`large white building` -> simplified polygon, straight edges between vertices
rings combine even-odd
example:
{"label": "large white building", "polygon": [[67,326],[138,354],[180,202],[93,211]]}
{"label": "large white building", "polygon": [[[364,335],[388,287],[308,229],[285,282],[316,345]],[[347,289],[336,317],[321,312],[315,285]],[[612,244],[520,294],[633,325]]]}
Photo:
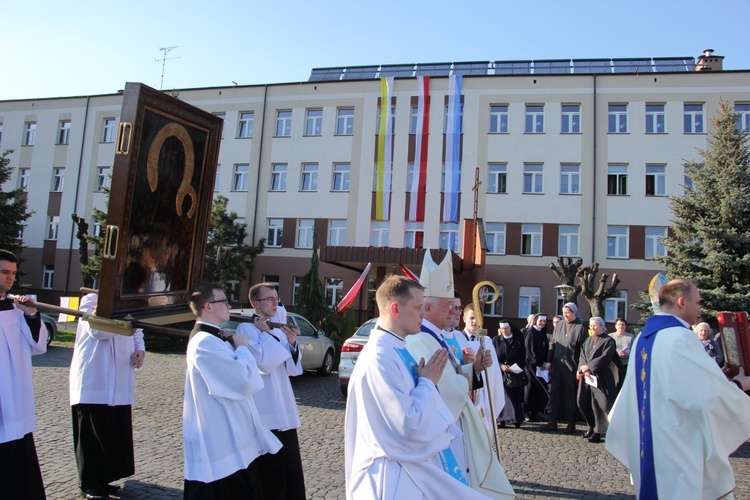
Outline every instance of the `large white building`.
{"label": "large white building", "polygon": [[[480,279],[494,280],[503,294],[485,313],[491,327],[493,317],[522,318],[537,310],[553,313],[559,306],[558,281],[547,266],[559,256],[582,257],[584,264],[598,262],[602,272],[619,274],[621,295],[607,301],[607,321],[624,314],[634,321],[638,315],[628,309],[660,267],[650,259],[665,252],[660,242],[670,227],[669,196],[684,193],[684,161],[700,159],[698,149],[706,149],[720,98],[733,102],[745,126],[750,122],[750,71],[722,71],[722,58],[708,51],[699,57],[663,58],[490,62],[401,65],[314,69],[308,82],[180,90],[180,99],[225,119],[215,191],[229,198],[229,206],[247,225],[250,241],[268,238],[249,281],[277,281],[283,301],[293,307],[295,286],[310,266],[313,229],[317,231],[321,260],[320,275],[334,305],[371,261],[371,285],[403,264],[418,274],[424,249],[452,248],[457,282],[467,304],[472,284]],[[34,212],[23,234],[26,278],[41,299],[54,300],[81,287],[73,212],[93,222],[91,207],[103,208],[106,200],[100,188],[110,181],[122,94],[0,101],[0,149],[15,149],[10,159],[17,172],[12,182],[27,189],[29,206]],[[380,105],[383,95],[390,95],[392,170],[388,220],[377,220]],[[443,216],[446,156],[458,158],[460,184],[457,190],[458,216],[445,222]],[[423,218],[409,213],[415,155],[427,156]],[[462,76],[456,153],[447,119],[452,74]],[[420,75],[429,75],[427,134],[420,137]],[[365,292],[355,304],[361,320],[373,312]],[[389,94],[382,94],[380,77],[394,77]],[[476,238],[472,223],[476,213],[483,238]],[[238,293],[244,297],[248,284],[239,284]]]}

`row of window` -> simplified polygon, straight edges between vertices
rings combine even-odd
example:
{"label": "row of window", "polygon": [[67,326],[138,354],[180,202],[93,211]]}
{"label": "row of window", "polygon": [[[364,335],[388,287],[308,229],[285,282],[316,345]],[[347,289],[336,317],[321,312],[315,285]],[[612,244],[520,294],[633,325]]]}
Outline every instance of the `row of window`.
{"label": "row of window", "polygon": [[[116,118],[104,118],[102,124],[102,129],[100,137],[100,142],[105,143],[110,143],[114,142],[117,123]],[[70,141],[70,136],[72,124],[71,120],[60,120],[58,124],[58,128],[55,145],[68,145]],[[25,122],[24,128],[24,132],[21,144],[24,146],[34,146],[36,142],[37,123],[33,121]],[[0,122],[0,144],[2,141],[2,134],[3,124]]]}
{"label": "row of window", "polygon": [[[100,192],[110,188],[111,180],[111,167],[97,167],[97,179],[95,187],[95,191]],[[50,187],[50,192],[63,192],[64,188],[65,172],[65,167],[56,167],[52,169],[52,179]],[[28,192],[31,175],[31,167],[20,167],[18,170],[18,188]]]}
{"label": "row of window", "polygon": [[[607,258],[618,259],[629,259],[629,226],[609,225],[607,229]],[[558,248],[557,255],[564,257],[580,257],[580,225],[558,225]],[[542,256],[543,224],[521,224],[521,243],[520,256]],[[486,222],[485,231],[488,255],[506,255],[506,223]],[[645,237],[644,258],[649,259],[667,254],[662,241],[667,237],[667,227],[657,226],[645,227]],[[313,243],[314,219],[297,219],[295,248],[312,248]],[[441,223],[439,248],[457,251],[459,242],[459,228],[457,223]],[[404,248],[421,248],[424,235],[424,222],[407,222],[404,235]],[[328,246],[345,246],[347,221],[342,219],[329,220],[327,240]],[[270,218],[267,222],[266,247],[282,247],[284,219]],[[373,221],[370,244],[374,247],[387,247],[389,243],[389,223],[385,221]]]}
{"label": "row of window", "polygon": [[[332,169],[330,191],[350,191],[350,181],[351,163],[334,163]],[[305,163],[301,165],[299,191],[318,192],[319,163]],[[272,164],[271,170],[270,191],[277,191],[282,192],[287,190],[288,164],[284,163]],[[248,191],[250,164],[235,164],[233,168],[231,191]],[[221,168],[221,164],[217,168],[214,190],[219,192]]]}

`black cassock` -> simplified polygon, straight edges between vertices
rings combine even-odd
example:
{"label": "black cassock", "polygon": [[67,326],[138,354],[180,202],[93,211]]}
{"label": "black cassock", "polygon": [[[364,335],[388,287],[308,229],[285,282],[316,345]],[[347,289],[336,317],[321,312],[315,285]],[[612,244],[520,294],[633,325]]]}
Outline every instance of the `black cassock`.
{"label": "black cassock", "polygon": [[590,385],[581,380],[578,393],[578,404],[589,427],[594,429],[596,433],[605,434],[608,427],[608,421],[607,416],[613,405],[618,393],[624,373],[623,366],[617,352],[616,342],[606,334],[590,337],[584,342],[581,352],[579,367],[585,364],[597,379],[597,386]]}

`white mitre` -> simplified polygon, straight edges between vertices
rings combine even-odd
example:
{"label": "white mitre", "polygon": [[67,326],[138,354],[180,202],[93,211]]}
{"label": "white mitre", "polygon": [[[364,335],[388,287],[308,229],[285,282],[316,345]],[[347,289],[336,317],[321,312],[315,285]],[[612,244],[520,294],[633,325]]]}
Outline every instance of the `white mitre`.
{"label": "white mitre", "polygon": [[442,262],[438,265],[433,261],[429,248],[424,253],[424,259],[420,277],[420,284],[425,287],[424,295],[429,297],[446,298],[454,298],[454,289],[452,260],[451,251],[447,252]]}

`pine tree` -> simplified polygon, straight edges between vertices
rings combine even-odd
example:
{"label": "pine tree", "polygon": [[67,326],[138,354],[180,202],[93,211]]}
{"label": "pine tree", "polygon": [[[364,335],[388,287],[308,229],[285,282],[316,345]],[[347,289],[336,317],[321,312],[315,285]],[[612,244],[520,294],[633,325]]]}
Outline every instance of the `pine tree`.
{"label": "pine tree", "polygon": [[700,290],[703,309],[712,314],[724,310],[740,311],[750,309],[750,154],[747,131],[737,129],[737,117],[730,102],[722,100],[719,106],[719,117],[713,120],[713,131],[709,140],[709,149],[699,151],[703,161],[686,163],[687,174],[692,181],[692,186],[687,186],[685,195],[672,197],[670,203],[673,215],[672,235],[665,239],[664,245],[669,252],[657,260],[664,265],[668,278],[682,278],[692,281]]}
{"label": "pine tree", "polygon": [[218,283],[223,286],[228,297],[236,295],[238,291],[232,286],[233,282],[238,283],[244,281],[248,272],[253,269],[253,261],[255,257],[263,252],[265,247],[265,238],[261,238],[257,245],[248,245],[244,243],[247,236],[246,225],[236,221],[238,217],[236,212],[227,212],[228,198],[218,195],[214,201],[211,215],[203,277],[207,281]]}
{"label": "pine tree", "polygon": [[326,302],[325,291],[318,274],[319,260],[317,249],[317,234],[314,230],[313,235],[313,250],[310,269],[301,279],[300,283],[299,298],[300,305],[306,318],[318,327],[326,320],[331,311]]}
{"label": "pine tree", "polygon": [[[27,200],[25,191],[19,188],[6,191],[0,189],[0,205],[3,209],[0,219],[0,248],[7,250],[15,254],[19,261],[19,270],[23,261],[22,253],[25,247],[19,236],[23,231],[26,222],[34,212],[27,209]],[[10,165],[10,156],[14,150],[5,150],[0,156],[0,187],[5,185],[12,177],[15,168]]]}

